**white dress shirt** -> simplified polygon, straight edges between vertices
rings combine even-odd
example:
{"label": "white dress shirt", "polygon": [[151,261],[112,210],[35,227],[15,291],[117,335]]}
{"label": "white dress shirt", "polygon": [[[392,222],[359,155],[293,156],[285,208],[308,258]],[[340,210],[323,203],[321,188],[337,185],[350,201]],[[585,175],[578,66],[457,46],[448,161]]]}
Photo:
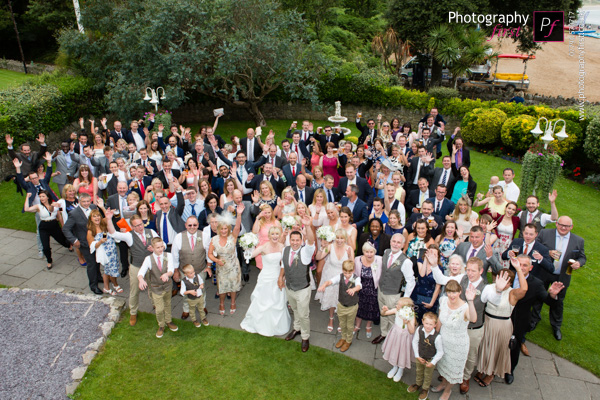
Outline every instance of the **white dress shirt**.
{"label": "white dress shirt", "polygon": [[[171,250],[171,254],[172,254],[176,269],[180,267],[179,262],[179,254],[182,248],[182,241],[185,234],[185,238],[191,247],[191,241],[193,237],[194,242],[194,246],[201,246],[204,244],[200,242],[201,234],[198,230],[193,236],[188,231],[184,231],[177,234],[173,240]],[[208,249],[208,247],[205,248]]]}
{"label": "white dress shirt", "polygon": [[[410,297],[416,285],[416,282],[414,274],[412,261],[407,258],[401,266],[401,270],[404,276],[406,283],[404,294],[404,297]],[[392,265],[400,255],[402,252],[400,251],[396,253],[391,252],[388,259],[388,264],[391,257],[392,260],[390,265]],[[387,268],[388,265],[383,265],[382,268]]]}
{"label": "white dress shirt", "polygon": [[[311,245],[305,244],[307,245],[302,246],[297,250],[295,251],[297,255],[299,251],[301,259],[300,259],[303,264],[307,265],[311,262],[315,249],[315,244]],[[282,260],[284,256],[285,247],[282,251]],[[294,250],[290,247],[290,256]],[[281,264],[281,268],[283,268],[283,261]]]}
{"label": "white dress shirt", "polygon": [[[420,357],[418,349],[419,349],[419,345],[420,335],[418,329],[423,330],[424,336],[426,338],[435,333],[435,329],[428,333],[423,326],[418,326],[417,330],[413,336],[412,343],[413,351],[416,359]],[[430,362],[434,365],[441,359],[444,354],[443,345],[443,341],[441,335],[437,335],[435,342],[436,353]]]}
{"label": "white dress shirt", "polygon": [[498,184],[503,187],[504,193],[507,200],[510,201],[517,202],[520,194],[520,190],[518,186],[516,185],[514,181],[512,181],[507,185],[505,181],[502,181]]}
{"label": "white dress shirt", "polygon": [[[190,284],[193,284],[193,278],[191,279],[184,275],[184,277],[181,281],[181,288],[180,292],[181,296],[186,296],[184,293],[187,291],[186,286],[186,282],[190,282]],[[197,274],[196,276],[200,285],[204,284],[204,281],[200,275],[201,274]],[[202,296],[203,292],[201,288],[199,288],[195,291],[197,292],[196,297],[198,297]]]}
{"label": "white dress shirt", "polygon": [[172,255],[168,252],[164,252],[160,255],[157,255],[154,253],[146,257],[138,273],[138,277],[144,277],[148,271],[152,270],[152,257],[158,265],[157,260],[160,258],[161,264],[166,254],[167,260],[167,270],[164,269],[164,264],[162,265],[163,273],[167,273],[168,272],[173,273],[175,268]]}

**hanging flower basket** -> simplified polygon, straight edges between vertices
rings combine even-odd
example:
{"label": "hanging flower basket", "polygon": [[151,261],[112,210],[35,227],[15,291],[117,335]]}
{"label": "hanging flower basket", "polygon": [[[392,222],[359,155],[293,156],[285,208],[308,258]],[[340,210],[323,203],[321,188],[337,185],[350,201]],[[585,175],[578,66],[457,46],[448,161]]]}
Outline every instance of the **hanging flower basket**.
{"label": "hanging flower basket", "polygon": [[551,143],[546,150],[542,144],[534,143],[529,149],[523,158],[521,189],[519,204],[525,204],[528,196],[535,193],[540,199],[541,202],[547,199],[547,194],[551,192],[564,164],[562,158],[556,153]]}

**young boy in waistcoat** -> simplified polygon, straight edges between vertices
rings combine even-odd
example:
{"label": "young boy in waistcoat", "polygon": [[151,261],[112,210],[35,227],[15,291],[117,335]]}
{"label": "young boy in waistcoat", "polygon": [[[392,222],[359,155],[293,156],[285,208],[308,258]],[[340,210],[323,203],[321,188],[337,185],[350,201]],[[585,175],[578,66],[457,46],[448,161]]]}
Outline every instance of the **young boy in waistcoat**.
{"label": "young boy in waistcoat", "polygon": [[358,308],[358,297],[356,294],[361,288],[361,282],[360,278],[354,274],[354,260],[345,260],[342,265],[343,273],[324,283],[317,291],[323,292],[327,286],[339,284],[339,294],[338,298],[337,311],[342,338],[337,342],[335,347],[340,349],[341,353],[347,351],[351,344],[353,337],[354,323]]}
{"label": "young boy in waistcoat", "polygon": [[420,389],[419,400],[425,400],[428,398],[428,393],[431,383],[433,371],[437,362],[441,359],[444,354],[441,335],[435,329],[439,317],[434,312],[428,312],[423,315],[422,325],[418,327],[414,334],[412,344],[416,362],[416,383],[408,387],[407,392],[412,393]]}
{"label": "young boy in waistcoat", "polygon": [[[171,253],[164,253],[165,244],[161,238],[155,237],[151,242],[153,249],[153,254],[146,257],[138,273],[139,287],[142,291],[148,287],[156,309],[156,316],[159,328],[156,334],[156,338],[160,338],[164,335],[165,323],[172,332],[177,331],[178,327],[172,323],[171,314],[171,289],[172,285],[170,279],[174,272],[174,263]],[[144,280],[147,274],[148,283]]]}
{"label": "young boy in waistcoat", "polygon": [[204,286],[204,281],[200,275],[195,273],[194,267],[190,264],[188,264],[182,267],[182,270],[186,276],[181,280],[181,294],[184,298],[187,296],[190,312],[191,320],[194,324],[194,326],[198,328],[202,325],[196,319],[196,308],[197,308],[203,325],[208,327],[209,323],[204,310],[205,306],[205,297],[203,292]]}

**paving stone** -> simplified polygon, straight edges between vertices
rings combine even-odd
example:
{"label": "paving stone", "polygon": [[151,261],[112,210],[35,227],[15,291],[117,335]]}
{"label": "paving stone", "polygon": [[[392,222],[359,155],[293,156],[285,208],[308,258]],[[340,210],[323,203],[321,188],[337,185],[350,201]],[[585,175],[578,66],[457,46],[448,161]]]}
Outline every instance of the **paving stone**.
{"label": "paving stone", "polygon": [[573,363],[554,355],[553,357],[558,370],[559,375],[563,377],[575,379],[597,384],[600,384],[600,378],[599,378],[590,372],[580,367]]}
{"label": "paving stone", "polygon": [[42,270],[32,278],[26,281],[26,285],[30,288],[37,289],[52,289],[56,287],[58,282],[64,276],[46,270]]}
{"label": "paving stone", "polygon": [[586,387],[587,385],[588,389],[590,392],[592,400],[600,400],[600,385],[587,382],[586,383]]}
{"label": "paving stone", "polygon": [[[542,394],[539,388],[535,388],[525,385],[524,387],[523,385],[519,386],[509,385],[505,383],[497,383],[495,382],[491,385],[492,399],[517,399],[538,400],[542,400]],[[515,376],[515,383],[518,378],[519,377]]]}
{"label": "paving stone", "polygon": [[519,357],[519,363],[514,372],[514,382],[510,386],[518,390],[526,391],[531,389],[535,389],[539,387],[538,383],[533,367],[533,362],[531,357]]}
{"label": "paving stone", "polygon": [[[366,364],[371,365],[373,360],[374,352],[373,345],[370,343],[353,340],[351,347],[345,352],[341,353],[347,356],[360,361]],[[341,337],[341,335],[338,335],[335,340],[336,344]],[[339,352],[339,350],[335,348],[334,352]]]}
{"label": "paving stone", "polygon": [[[475,399],[479,400],[488,399],[492,399],[492,391],[491,386],[495,384],[492,383],[489,387],[481,387],[471,378],[469,391],[466,396],[467,399]],[[456,389],[458,390],[458,385],[456,385]]]}
{"label": "paving stone", "polygon": [[8,275],[27,279],[31,279],[37,274],[44,269],[46,264],[44,260],[28,258],[5,273]]}
{"label": "paving stone", "polygon": [[391,365],[386,361],[382,359],[374,359],[372,363],[372,364],[374,368],[387,374],[387,372],[391,369]]}
{"label": "paving stone", "polygon": [[4,274],[0,276],[0,284],[2,284],[6,286],[10,286],[15,287],[23,285],[23,284],[26,280],[23,278],[14,277],[9,275]]}
{"label": "paving stone", "polygon": [[591,396],[588,387],[579,380],[567,378],[561,376],[557,377],[546,375],[539,375],[538,379],[542,396],[544,400],[558,400],[571,399],[584,400],[591,399]]}
{"label": "paving stone", "polygon": [[87,369],[86,365],[81,367],[78,367],[72,370],[71,375],[73,380],[75,380],[80,381],[83,377]]}
{"label": "paving stone", "polygon": [[557,371],[553,360],[549,360],[536,358],[532,358],[532,363],[534,370],[535,374],[543,374],[548,375],[559,376]]}
{"label": "paving stone", "polygon": [[25,247],[30,247],[31,241],[35,239],[36,235],[36,233],[17,230],[10,230],[10,236],[17,238],[26,239],[27,239],[29,244]]}
{"label": "paving stone", "polygon": [[[553,357],[552,353],[545,349],[533,343],[529,342],[527,342],[527,347],[530,353],[530,356],[536,358],[540,358],[548,360],[552,360],[554,358]],[[523,355],[520,356],[523,357]]]}
{"label": "paving stone", "polygon": [[69,274],[65,276],[66,275],[61,275],[61,280],[57,284],[62,287],[69,287],[78,288],[85,293],[89,291],[87,273],[84,267],[79,267]]}

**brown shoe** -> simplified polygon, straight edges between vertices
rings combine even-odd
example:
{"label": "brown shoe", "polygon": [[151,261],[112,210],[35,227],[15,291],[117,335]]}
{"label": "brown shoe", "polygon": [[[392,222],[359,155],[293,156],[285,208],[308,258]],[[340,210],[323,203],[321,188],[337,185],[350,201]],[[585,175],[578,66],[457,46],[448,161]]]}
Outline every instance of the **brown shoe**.
{"label": "brown shoe", "polygon": [[162,338],[162,337],[164,333],[164,327],[159,327],[158,332],[157,330],[156,337],[158,338]]}
{"label": "brown shoe", "polygon": [[422,387],[416,384],[413,384],[407,388],[407,392],[412,393],[413,393],[420,389]]}
{"label": "brown shoe", "polygon": [[286,337],[285,339],[286,341],[290,341],[294,339],[296,336],[300,334],[300,331],[292,330]]}
{"label": "brown shoe", "polygon": [[463,380],[463,381],[460,385],[460,392],[462,395],[466,394],[469,390],[469,385],[470,381],[468,380]]}
{"label": "brown shoe", "polygon": [[171,331],[176,332],[174,331],[178,331],[178,327],[175,324],[171,323],[167,323],[167,325]]}
{"label": "brown shoe", "polygon": [[130,322],[129,320],[130,326],[135,326],[137,322],[137,315],[130,315]]}
{"label": "brown shoe", "polygon": [[346,341],[344,339],[340,339],[336,344],[335,347],[338,348],[342,347]]}
{"label": "brown shoe", "polygon": [[522,343],[521,346],[521,350],[522,354],[528,357],[530,357],[530,354],[528,349],[525,343]]}
{"label": "brown shoe", "polygon": [[309,348],[309,341],[308,339],[306,340],[302,340],[302,342],[301,346],[302,352],[307,352]]}
{"label": "brown shoe", "polygon": [[376,337],[372,342],[372,344],[378,344],[384,341],[385,340],[385,336],[380,335]]}
{"label": "brown shoe", "polygon": [[194,321],[193,323],[196,328],[200,328],[201,327],[201,323],[198,321]]}
{"label": "brown shoe", "polygon": [[344,344],[341,346],[340,351],[343,352],[347,351],[351,345],[351,343],[349,343],[345,341],[344,340]]}
{"label": "brown shoe", "polygon": [[202,320],[202,325],[207,326],[209,326],[210,325],[208,320],[206,318]]}
{"label": "brown shoe", "polygon": [[421,400],[427,400],[428,398],[428,390],[422,389],[421,390],[418,399]]}
{"label": "brown shoe", "polygon": [[188,318],[189,317],[189,313],[187,312],[183,312],[181,316],[181,319],[184,320]]}

